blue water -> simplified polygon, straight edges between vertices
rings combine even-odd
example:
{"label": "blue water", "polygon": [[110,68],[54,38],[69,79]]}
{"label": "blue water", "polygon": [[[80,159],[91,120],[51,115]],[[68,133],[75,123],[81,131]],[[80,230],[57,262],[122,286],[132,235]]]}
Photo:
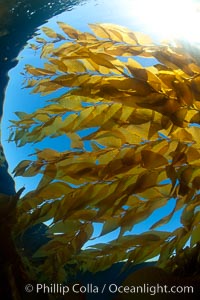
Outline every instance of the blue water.
{"label": "blue water", "polygon": [[[42,66],[38,54],[28,48],[26,45],[18,57],[18,63],[16,67],[9,72],[9,83],[7,87],[2,122],[2,142],[4,150],[9,166],[9,172],[11,173],[18,163],[25,159],[30,159],[29,155],[35,152],[35,149],[45,148],[49,147],[59,151],[70,149],[70,142],[68,138],[61,137],[54,139],[46,138],[45,141],[35,144],[29,144],[22,147],[16,147],[14,142],[7,143],[10,132],[9,126],[11,125],[10,120],[17,119],[14,112],[19,111],[31,112],[40,107],[44,106],[45,102],[50,96],[41,97],[35,94],[30,95],[29,89],[22,89],[22,83],[24,79],[22,74],[24,69],[25,64],[32,64],[36,66]],[[76,28],[83,31],[89,31],[88,23],[114,23],[125,26],[135,31],[139,31],[149,33],[148,28],[144,28],[144,24],[135,17],[134,12],[133,1],[129,0],[114,0],[110,1],[104,0],[89,0],[76,7],[52,18],[42,25],[58,30],[57,21],[61,21],[67,23]],[[133,228],[133,233],[139,233],[148,229],[151,224],[157,221],[168,212],[172,210],[174,206],[173,198],[164,208],[161,208],[151,215],[149,219],[137,225]],[[38,181],[42,176],[38,175],[34,178],[15,177],[16,186],[16,190],[20,189],[23,185],[26,189],[25,192],[36,188]],[[166,225],[161,227],[160,230],[172,230],[179,225],[180,212],[177,212],[172,220]],[[109,240],[118,235],[119,229],[97,240],[98,242]],[[96,223],[95,230],[95,235],[98,236],[102,227]],[[34,35],[42,35],[41,31],[39,27]],[[32,43],[34,39],[26,42]],[[93,241],[94,245],[97,241],[95,240]]]}

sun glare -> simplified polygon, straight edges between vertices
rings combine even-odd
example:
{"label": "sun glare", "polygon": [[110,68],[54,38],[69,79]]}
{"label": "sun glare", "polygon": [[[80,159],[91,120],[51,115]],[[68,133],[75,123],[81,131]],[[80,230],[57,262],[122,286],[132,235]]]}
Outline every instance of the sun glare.
{"label": "sun glare", "polygon": [[124,0],[123,3],[123,10],[126,7],[128,14],[130,18],[130,14],[136,19],[143,31],[145,31],[153,35],[159,39],[166,39],[170,40],[177,39],[182,39],[191,43],[200,43],[200,5],[198,1],[192,0]]}

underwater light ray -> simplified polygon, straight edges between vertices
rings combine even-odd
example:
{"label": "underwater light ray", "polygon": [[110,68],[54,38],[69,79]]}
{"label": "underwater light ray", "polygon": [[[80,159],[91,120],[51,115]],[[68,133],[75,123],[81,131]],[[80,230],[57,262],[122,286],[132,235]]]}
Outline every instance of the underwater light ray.
{"label": "underwater light ray", "polygon": [[198,2],[194,0],[183,0],[185,1],[177,0],[150,0],[124,0],[123,2],[119,1],[118,9],[126,11],[128,19],[132,16],[134,23],[137,19],[137,22],[143,30],[145,32],[154,36],[160,40],[165,39],[170,40],[174,40],[178,39],[184,40],[190,43],[200,43],[200,36],[199,32],[200,24],[200,6]]}

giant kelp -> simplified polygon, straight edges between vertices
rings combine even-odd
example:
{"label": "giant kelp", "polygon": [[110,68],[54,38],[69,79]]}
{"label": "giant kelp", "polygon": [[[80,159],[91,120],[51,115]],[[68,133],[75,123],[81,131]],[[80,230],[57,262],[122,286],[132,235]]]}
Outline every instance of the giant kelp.
{"label": "giant kelp", "polygon": [[[192,248],[198,243],[200,230],[198,209],[200,201],[199,195],[200,183],[199,165],[200,151],[199,136],[200,106],[199,102],[200,62],[197,53],[198,49],[180,42],[157,45],[147,36],[114,24],[90,24],[91,32],[81,32],[64,23],[57,22],[62,32],[43,27],[46,38],[36,37],[36,43],[30,45],[34,51],[39,51],[44,63],[44,67],[26,65],[26,87],[31,89],[32,93],[51,96],[45,107],[38,109],[32,113],[16,112],[19,120],[13,122],[10,140],[14,140],[18,146],[37,142],[49,137],[67,136],[71,141],[70,149],[63,149],[63,153],[50,149],[38,149],[35,154],[36,159],[22,161],[14,170],[15,176],[33,176],[39,173],[43,175],[36,190],[29,192],[18,201],[17,210],[17,223],[14,230],[16,234],[33,225],[53,218],[53,223],[48,230],[51,240],[34,255],[45,258],[40,270],[50,279],[63,280],[67,275],[66,266],[94,272],[108,268],[115,262],[125,260],[129,262],[138,263],[159,255],[158,264],[163,267],[167,265],[173,255],[179,255],[189,240]],[[145,220],[156,210],[166,205],[172,197],[175,204],[173,210],[163,218],[151,226],[148,231],[141,234],[127,234],[135,225]],[[120,227],[120,234],[110,242],[97,244],[85,249],[84,244],[93,238],[94,223],[104,224],[100,237]],[[176,212],[182,208],[180,227],[171,232],[159,231],[159,226],[168,223]],[[55,96],[54,91],[62,91],[61,96]],[[87,133],[83,134],[84,129],[88,129]]]}

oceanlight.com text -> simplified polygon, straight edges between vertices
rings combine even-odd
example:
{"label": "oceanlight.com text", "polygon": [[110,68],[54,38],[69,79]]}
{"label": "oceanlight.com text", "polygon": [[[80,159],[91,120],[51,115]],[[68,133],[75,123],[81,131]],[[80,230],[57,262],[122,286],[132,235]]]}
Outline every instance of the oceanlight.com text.
{"label": "oceanlight.com text", "polygon": [[153,285],[146,283],[145,284],[136,286],[137,285],[118,285],[114,283],[106,284],[99,286],[90,283],[83,285],[76,283],[72,285],[63,285],[58,283],[46,284],[37,284],[34,286],[31,284],[27,284],[25,287],[25,291],[28,293],[36,292],[38,294],[52,294],[65,295],[69,293],[80,294],[97,294],[101,293],[102,294],[106,293],[115,294],[148,294],[153,296],[157,294],[194,294],[194,287],[185,285],[185,286],[180,285],[178,286],[173,286],[163,285],[157,284]]}

